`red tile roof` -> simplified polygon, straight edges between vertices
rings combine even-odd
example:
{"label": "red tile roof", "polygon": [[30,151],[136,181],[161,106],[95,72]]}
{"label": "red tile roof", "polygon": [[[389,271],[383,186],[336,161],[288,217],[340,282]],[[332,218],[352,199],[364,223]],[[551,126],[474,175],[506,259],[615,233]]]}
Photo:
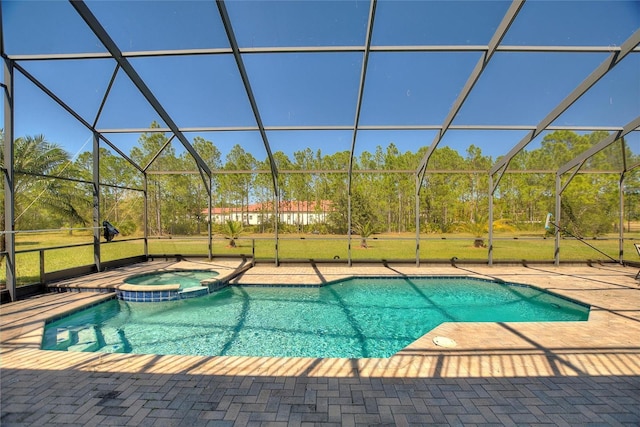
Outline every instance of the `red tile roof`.
{"label": "red tile roof", "polygon": [[[279,205],[279,212],[304,212],[329,211],[333,210],[331,201],[326,200],[318,201],[281,201]],[[273,205],[270,201],[265,203],[255,203],[244,207],[244,211],[241,207],[214,207],[211,214],[249,213],[258,212],[268,212],[273,210]],[[201,213],[208,214],[208,209],[204,208]]]}

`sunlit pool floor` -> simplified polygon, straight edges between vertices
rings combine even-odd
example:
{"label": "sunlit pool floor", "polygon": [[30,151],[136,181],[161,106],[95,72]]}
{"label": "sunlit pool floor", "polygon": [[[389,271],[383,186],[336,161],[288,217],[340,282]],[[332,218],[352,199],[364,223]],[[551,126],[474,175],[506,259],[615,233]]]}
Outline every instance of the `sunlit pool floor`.
{"label": "sunlit pool floor", "polygon": [[439,325],[446,322],[545,322],[584,321],[588,319],[588,307],[528,285],[503,283],[482,278],[429,276],[405,277],[357,277],[319,286],[232,286],[205,296],[184,301],[146,303],[112,300],[48,323],[41,348],[51,350],[114,352],[145,354],[162,354],[288,357],[383,358],[391,356]]}

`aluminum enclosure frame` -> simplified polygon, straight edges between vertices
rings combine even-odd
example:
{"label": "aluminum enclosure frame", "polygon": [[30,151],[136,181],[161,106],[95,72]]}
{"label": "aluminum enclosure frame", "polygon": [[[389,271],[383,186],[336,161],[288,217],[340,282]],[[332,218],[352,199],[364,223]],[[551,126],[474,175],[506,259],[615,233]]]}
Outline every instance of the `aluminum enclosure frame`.
{"label": "aluminum enclosure frame", "polygon": [[[5,203],[4,208],[5,228],[2,232],[6,248],[7,286],[13,300],[15,293],[15,252],[13,175],[14,107],[13,78],[16,70],[94,134],[93,179],[95,195],[100,193],[98,144],[102,141],[134,167],[143,177],[144,208],[145,224],[148,213],[147,186],[148,175],[172,171],[152,172],[148,169],[162,153],[163,146],[147,165],[139,165],[107,138],[107,134],[124,133],[161,132],[170,134],[167,145],[176,137],[194,160],[208,195],[208,206],[211,213],[213,188],[212,177],[217,174],[233,172],[212,170],[200,156],[185,136],[185,132],[259,131],[271,168],[266,171],[235,171],[239,173],[271,173],[276,218],[280,199],[278,176],[282,173],[347,173],[349,265],[351,262],[351,196],[353,175],[368,171],[355,171],[353,166],[358,132],[365,130],[434,130],[437,134],[414,172],[415,180],[416,265],[420,264],[420,196],[426,174],[443,172],[429,169],[429,159],[448,130],[527,130],[527,135],[518,142],[486,172],[489,179],[489,239],[487,259],[491,265],[493,254],[493,197],[505,173],[520,173],[508,170],[510,161],[543,131],[564,130],[587,131],[605,130],[613,134],[553,172],[557,175],[556,199],[556,214],[558,218],[562,190],[561,177],[573,170],[565,188],[586,160],[631,132],[640,131],[640,117],[622,126],[568,126],[552,125],[555,120],[608,73],[630,55],[640,55],[640,28],[620,46],[524,46],[502,45],[502,41],[525,4],[524,0],[513,0],[487,45],[372,46],[377,0],[370,0],[365,42],[361,46],[328,46],[240,47],[236,39],[233,20],[229,16],[225,0],[215,1],[229,44],[226,48],[144,51],[124,52],[83,0],[69,0],[72,6],[107,51],[102,53],[6,54],[4,46],[4,27],[0,32],[0,48],[4,66],[4,123],[5,137],[3,174]],[[363,59],[359,79],[353,125],[299,126],[266,126],[263,122],[259,104],[256,100],[243,59],[244,55],[278,53],[326,53],[342,53],[347,52],[362,53]],[[453,122],[496,52],[518,52],[609,53],[607,58],[537,124],[515,125],[458,125]],[[359,122],[369,63],[369,55],[373,52],[479,52],[481,56],[449,111],[442,124],[391,125],[364,125]],[[167,111],[142,77],[130,63],[129,58],[232,54],[255,120],[256,126],[181,127]],[[53,91],[33,76],[22,66],[22,62],[66,59],[86,60],[109,59],[115,62],[113,73],[93,122],[88,122]],[[267,131],[338,130],[351,132],[348,169],[344,171],[278,171]],[[120,72],[124,73],[168,127],[151,129],[135,128],[97,129],[101,113],[116,77]],[[629,165],[623,151],[624,168],[620,172],[620,205],[624,206],[622,190],[625,175],[640,165]],[[94,260],[96,267],[100,270],[99,236],[94,236]],[[101,223],[98,200],[94,202],[94,228]],[[278,262],[278,229],[276,224],[274,240],[276,266]],[[208,229],[210,258],[212,254],[211,217]],[[148,230],[144,228],[144,251],[147,256]],[[559,260],[556,246],[555,263]]]}

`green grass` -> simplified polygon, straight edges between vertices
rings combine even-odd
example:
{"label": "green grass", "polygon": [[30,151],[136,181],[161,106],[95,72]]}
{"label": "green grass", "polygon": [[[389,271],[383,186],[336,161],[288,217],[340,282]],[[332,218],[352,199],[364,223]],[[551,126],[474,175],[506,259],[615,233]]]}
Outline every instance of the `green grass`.
{"label": "green grass", "polygon": [[[16,276],[19,285],[39,282],[41,256],[44,256],[44,270],[50,272],[93,264],[93,236],[89,233],[50,232],[38,234],[16,234]],[[347,260],[349,256],[348,236],[336,236],[301,234],[280,234],[278,253],[279,259],[306,260]],[[554,261],[554,238],[543,239],[542,234],[510,233],[495,233],[493,245],[493,262],[508,261]],[[460,233],[442,235],[430,234],[420,236],[420,257],[421,261],[436,260],[448,260],[455,256],[462,261],[486,261],[489,249],[474,247],[474,235]],[[415,233],[379,234],[367,239],[368,248],[360,248],[360,236],[351,236],[351,257],[353,261],[374,260],[416,260]],[[274,260],[276,252],[272,235],[245,235],[237,240],[237,247],[231,248],[224,237],[217,235],[213,241],[213,255],[217,257],[228,255],[242,255],[251,256],[255,252],[256,260]],[[582,242],[572,239],[561,239],[560,261],[603,260],[607,258],[584,243],[589,243],[613,258],[618,259],[618,234],[607,235],[608,240],[586,240]],[[196,237],[150,238],[148,246],[149,254],[206,255],[208,242],[205,236]],[[143,240],[116,241],[101,244],[101,260],[105,262],[144,254]],[[637,256],[632,243],[640,241],[640,232],[625,234],[624,259],[637,261]],[[72,244],[88,244],[71,248],[43,249]],[[0,282],[6,277],[4,262],[0,267]],[[37,251],[20,253],[21,251],[33,249]]]}
{"label": "green grass", "polygon": [[[63,270],[76,267],[90,265],[94,263],[93,246],[93,235],[86,231],[70,234],[66,232],[55,232],[20,234],[16,234],[16,278],[19,285],[40,282],[40,264],[43,259],[45,273]],[[108,261],[143,254],[143,241],[119,242],[115,241],[110,243],[102,243],[101,248],[101,261]],[[0,267],[0,280],[4,283],[6,276],[6,266],[4,261]],[[86,245],[67,248],[56,248],[57,246]]]}

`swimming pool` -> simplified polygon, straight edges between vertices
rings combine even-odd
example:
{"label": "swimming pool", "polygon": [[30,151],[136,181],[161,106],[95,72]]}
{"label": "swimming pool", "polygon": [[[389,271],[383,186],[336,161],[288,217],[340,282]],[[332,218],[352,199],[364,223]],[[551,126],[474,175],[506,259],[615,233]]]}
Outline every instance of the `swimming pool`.
{"label": "swimming pool", "polygon": [[149,304],[112,300],[46,324],[42,349],[139,353],[145,354],[220,355],[286,357],[341,357],[356,358],[389,357],[443,322],[474,322],[583,321],[588,319],[589,307],[532,287],[472,278],[397,277],[393,278],[355,278],[320,287],[287,287],[233,286],[201,298]]}

